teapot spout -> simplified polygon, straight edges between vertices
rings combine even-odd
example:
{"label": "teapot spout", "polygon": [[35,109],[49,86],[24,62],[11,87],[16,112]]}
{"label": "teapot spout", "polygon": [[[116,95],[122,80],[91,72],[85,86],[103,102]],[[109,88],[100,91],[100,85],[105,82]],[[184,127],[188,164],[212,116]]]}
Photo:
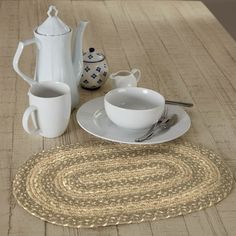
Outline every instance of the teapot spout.
{"label": "teapot spout", "polygon": [[84,31],[88,22],[89,21],[81,21],[79,25],[76,30],[76,34],[74,51],[73,58],[73,66],[76,79],[77,85],[79,85],[80,79],[82,75],[83,69],[83,37]]}

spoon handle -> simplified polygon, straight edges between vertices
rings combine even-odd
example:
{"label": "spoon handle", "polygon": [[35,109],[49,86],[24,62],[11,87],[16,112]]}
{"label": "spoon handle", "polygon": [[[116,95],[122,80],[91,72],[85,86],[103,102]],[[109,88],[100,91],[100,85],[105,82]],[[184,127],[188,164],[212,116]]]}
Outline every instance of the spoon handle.
{"label": "spoon handle", "polygon": [[193,107],[193,104],[191,103],[182,102],[176,101],[167,100],[166,99],[165,104],[176,105],[178,105],[186,107]]}
{"label": "spoon handle", "polygon": [[160,131],[169,129],[172,126],[177,122],[177,118],[178,119],[176,114],[172,115],[171,117],[167,118],[157,126],[150,132],[147,132],[146,135],[142,136],[143,137],[137,138],[136,137],[135,142],[142,142],[152,138],[154,136]]}
{"label": "spoon handle", "polygon": [[142,142],[146,140],[153,135],[154,131],[158,130],[159,129],[164,127],[166,123],[167,121],[168,123],[169,118],[167,117],[160,122],[155,123],[144,135],[135,139],[135,142]]}

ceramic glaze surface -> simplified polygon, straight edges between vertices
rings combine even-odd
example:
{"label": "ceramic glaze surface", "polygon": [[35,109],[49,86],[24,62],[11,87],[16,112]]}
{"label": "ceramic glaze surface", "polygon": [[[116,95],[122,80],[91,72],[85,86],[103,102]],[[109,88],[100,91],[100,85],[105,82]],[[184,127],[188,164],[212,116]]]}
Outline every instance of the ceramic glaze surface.
{"label": "ceramic glaze surface", "polygon": [[108,66],[106,62],[105,57],[103,54],[96,52],[94,48],[90,48],[88,52],[84,53],[83,59],[84,61],[84,67],[82,76],[81,81],[81,85],[83,88],[90,89],[95,89],[99,88],[106,82],[108,75]]}
{"label": "ceramic glaze surface", "polygon": [[[17,50],[13,60],[13,66],[16,72],[27,82],[32,86],[35,82],[50,81],[54,81],[63,82],[69,85],[71,92],[72,108],[76,107],[79,102],[79,95],[78,88],[83,70],[82,41],[83,37],[83,33],[88,22],[81,21],[79,26],[76,30],[75,50],[72,56],[72,47],[71,43],[73,30],[67,26],[58,18],[50,15],[50,5],[49,10],[49,16],[45,22],[35,29],[34,34],[35,38],[19,42]],[[22,53],[25,46],[31,45],[35,43],[38,49],[36,69],[35,70],[35,78],[33,79],[22,72],[19,68],[19,61]],[[57,9],[54,6],[53,9]]]}
{"label": "ceramic glaze surface", "polygon": [[179,106],[167,105],[169,115],[177,114],[178,118],[177,123],[170,128],[160,133],[151,139],[138,143],[134,141],[137,137],[139,137],[145,133],[146,133],[149,128],[145,129],[128,129],[122,128],[114,124],[108,117],[105,111],[104,106],[104,97],[99,97],[89,101],[81,106],[78,111],[76,115],[77,121],[81,127],[89,133],[103,139],[115,142],[133,144],[137,145],[161,143],[173,140],[181,136],[189,130],[191,123],[190,118],[186,112]]}
{"label": "ceramic glaze surface", "polygon": [[115,73],[111,74],[109,78],[110,78],[112,86],[113,89],[117,88],[132,87],[137,87],[137,84],[141,77],[141,71],[138,69],[132,69],[131,71],[127,71],[125,70],[119,71]]}
{"label": "ceramic glaze surface", "polygon": [[127,88],[115,89],[106,94],[104,98],[104,102],[105,110],[109,119],[117,125],[124,128],[137,129],[141,129],[146,128],[150,126],[154,123],[158,121],[164,111],[165,101],[164,97],[160,94],[152,90],[146,89],[144,88],[131,87]]}
{"label": "ceramic glaze surface", "polygon": [[75,75],[72,62],[72,56],[70,48],[71,48],[71,44],[72,30],[68,33],[60,36],[54,36],[52,37],[48,36],[40,35],[35,32],[35,37],[40,43],[40,49],[38,55],[38,63],[36,69],[36,81],[40,82],[45,81],[52,81],[65,82],[71,88],[72,107],[74,107],[78,104],[79,100],[79,95],[77,85],[79,81],[80,74],[77,78]]}
{"label": "ceramic glaze surface", "polygon": [[[70,90],[69,86],[64,83],[49,81],[35,84],[29,89],[28,95],[29,97],[29,107],[25,111],[22,119],[22,123],[25,130],[27,133],[35,135],[40,135],[44,137],[51,138],[57,137],[63,134],[67,127],[69,122],[71,109],[71,101]],[[34,129],[29,127],[28,122],[30,117],[32,117]]]}
{"label": "ceramic glaze surface", "polygon": [[57,15],[58,15],[58,11],[56,7],[54,6],[50,6],[47,12],[48,17],[47,18],[37,29],[37,33],[41,34],[42,35],[52,35],[50,36],[61,35],[67,33],[71,30],[70,29]]}

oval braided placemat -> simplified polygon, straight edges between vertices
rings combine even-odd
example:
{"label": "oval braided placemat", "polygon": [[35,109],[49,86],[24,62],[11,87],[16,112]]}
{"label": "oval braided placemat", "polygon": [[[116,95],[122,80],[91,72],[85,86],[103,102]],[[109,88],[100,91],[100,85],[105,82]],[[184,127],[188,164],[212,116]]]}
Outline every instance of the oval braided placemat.
{"label": "oval braided placemat", "polygon": [[94,143],[83,145],[78,144],[63,146],[36,154],[21,167],[15,177],[13,185],[13,193],[19,204],[31,214],[43,220],[59,225],[75,227],[91,227],[132,223],[167,218],[182,215],[209,207],[225,198],[233,187],[233,176],[229,169],[220,158],[213,152],[195,145],[184,143],[172,142],[172,143],[153,145],[128,145],[109,143]]}

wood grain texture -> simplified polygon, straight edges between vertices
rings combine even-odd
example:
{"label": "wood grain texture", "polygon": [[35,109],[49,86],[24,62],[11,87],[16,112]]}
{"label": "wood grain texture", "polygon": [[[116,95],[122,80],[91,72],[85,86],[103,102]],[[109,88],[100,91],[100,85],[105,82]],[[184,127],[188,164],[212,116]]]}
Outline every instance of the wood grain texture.
{"label": "wood grain texture", "polygon": [[[30,136],[24,132],[21,123],[22,115],[28,104],[27,97],[28,86],[24,81],[17,77],[12,68],[12,61],[18,41],[33,37],[32,29],[45,19],[48,4],[56,4],[60,12],[60,17],[69,25],[73,27],[82,19],[88,19],[90,23],[86,30],[84,38],[84,50],[92,46],[106,55],[109,66],[111,72],[138,67],[142,72],[142,78],[139,85],[159,91],[168,99],[188,101],[194,103],[194,107],[188,110],[192,120],[192,126],[189,132],[180,139],[205,145],[221,155],[231,168],[235,177],[236,169],[236,92],[236,43],[210,12],[201,2],[186,1],[87,1],[47,0],[30,0],[14,1],[0,0],[0,29],[3,33],[0,38],[0,151],[0,236],[14,235],[19,236],[73,236],[119,236],[189,235],[236,235],[236,189],[226,199],[217,205],[206,210],[187,215],[155,222],[88,229],[71,229],[46,223],[30,215],[17,205],[11,193],[11,183],[17,169],[32,154],[38,151],[59,145],[78,142],[82,143],[98,139],[85,132],[77,125],[74,111],[67,131],[63,136],[55,139],[48,139]],[[20,66],[29,74],[33,74],[35,63],[35,48],[29,47],[24,53]],[[104,95],[111,87],[109,81],[101,89],[94,91],[81,90],[80,104],[96,97]]]}

